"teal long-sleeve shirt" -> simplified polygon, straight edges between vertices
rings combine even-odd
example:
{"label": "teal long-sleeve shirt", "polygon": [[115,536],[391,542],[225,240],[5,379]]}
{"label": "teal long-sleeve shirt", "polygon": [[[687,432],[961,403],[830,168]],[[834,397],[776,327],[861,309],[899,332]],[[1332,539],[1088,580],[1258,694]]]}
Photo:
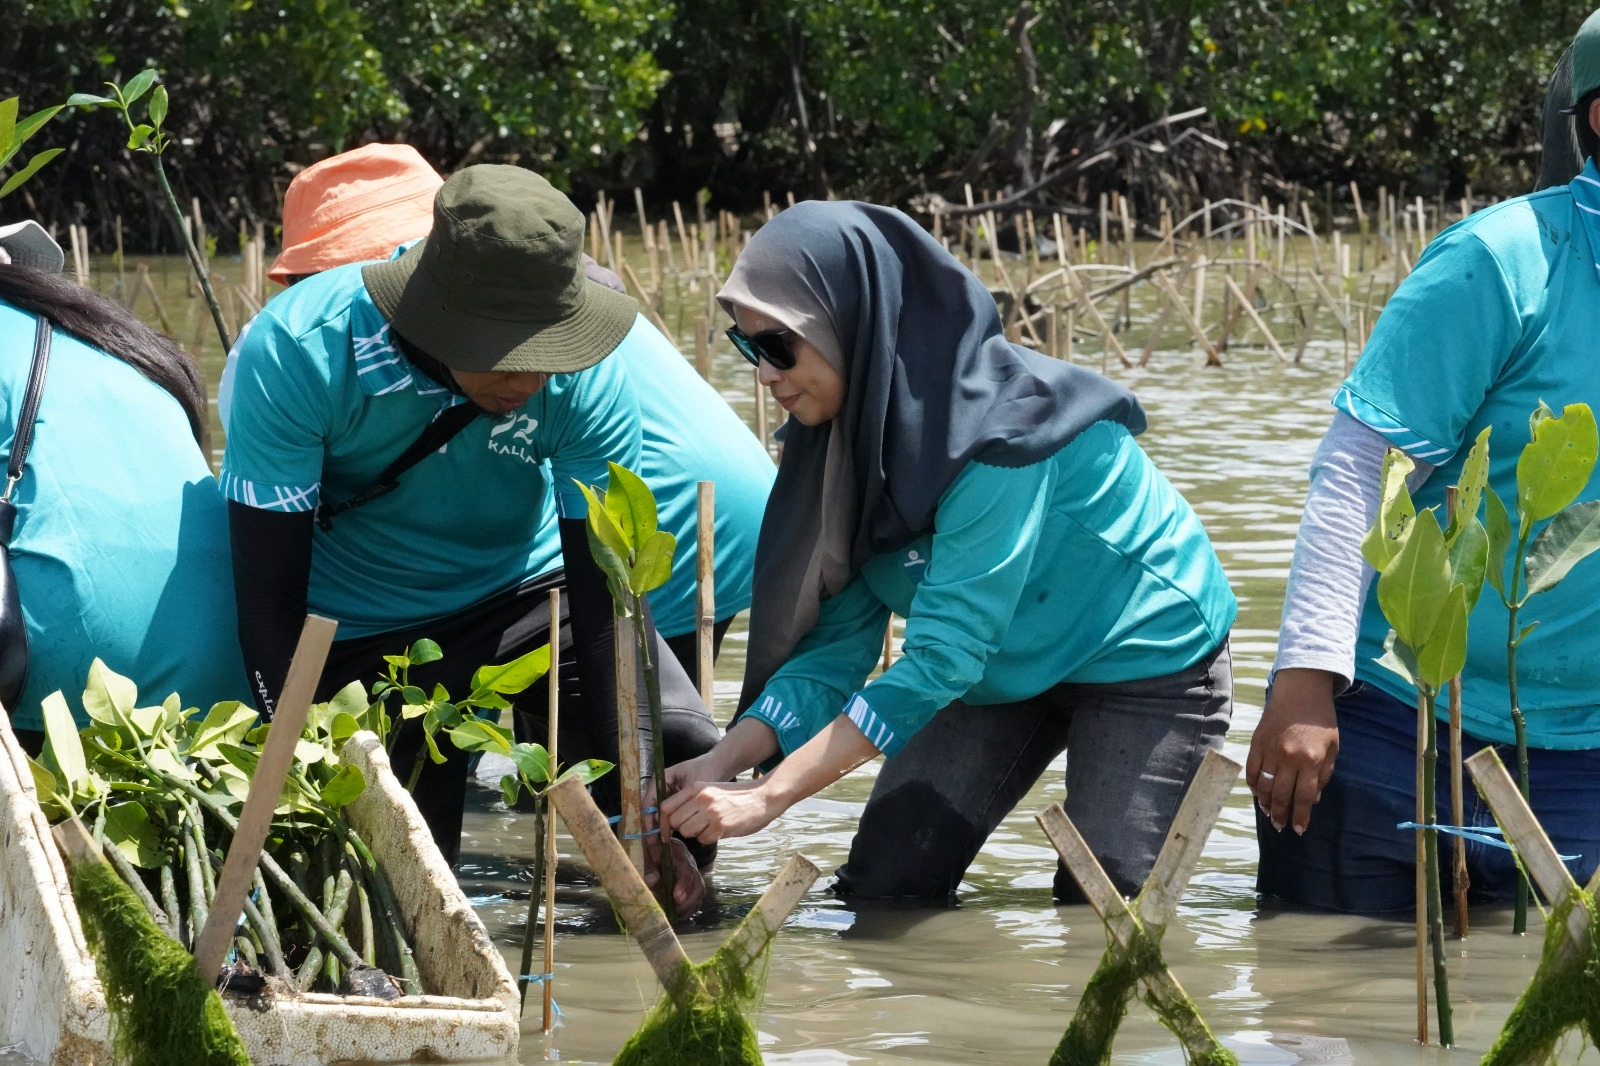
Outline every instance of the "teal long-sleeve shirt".
{"label": "teal long-sleeve shirt", "polygon": [[[958,699],[977,706],[1025,700],[1063,682],[1117,682],[1159,676],[1192,666],[1222,642],[1236,615],[1237,604],[1199,519],[1122,426],[1107,422],[1092,426],[1050,459],[1014,469],[970,463],[940,498],[932,534],[868,561],[841,592],[823,602],[817,623],[747,712],[774,728],[785,755],[807,741],[843,712],[878,749],[891,756],[941,708]],[[906,618],[901,657],[869,684],[890,612]]]}

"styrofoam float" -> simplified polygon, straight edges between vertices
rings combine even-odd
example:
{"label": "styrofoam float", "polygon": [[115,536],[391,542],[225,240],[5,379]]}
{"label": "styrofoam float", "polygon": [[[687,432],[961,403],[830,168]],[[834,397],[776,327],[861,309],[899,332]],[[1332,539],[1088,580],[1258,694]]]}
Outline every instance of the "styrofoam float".
{"label": "styrofoam float", "polygon": [[[413,801],[397,781],[376,735],[363,732],[351,737],[341,756],[363,770],[368,788],[346,811],[390,880],[412,942],[422,984],[431,994],[391,1000],[312,993],[267,997],[265,1004],[223,997],[256,1066],[318,1066],[335,1063],[506,1063],[514,1060],[519,1035],[518,992],[505,963],[441,857]],[[112,1062],[108,1012],[92,958],[87,950],[63,864],[36,799],[31,774],[4,712],[0,711],[0,1004],[0,1042],[52,1066],[108,1066]]]}

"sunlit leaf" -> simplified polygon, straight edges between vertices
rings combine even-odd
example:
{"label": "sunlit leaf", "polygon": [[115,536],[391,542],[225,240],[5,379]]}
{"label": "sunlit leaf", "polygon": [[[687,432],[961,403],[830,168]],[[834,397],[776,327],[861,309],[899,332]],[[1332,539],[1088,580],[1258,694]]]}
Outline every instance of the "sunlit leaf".
{"label": "sunlit leaf", "polygon": [[1384,654],[1375,660],[1377,664],[1389,670],[1415,687],[1419,685],[1419,672],[1415,657],[1411,649],[1398,639],[1396,633],[1391,628],[1384,642]]}
{"label": "sunlit leaf", "polygon": [[628,588],[629,572],[628,561],[631,555],[631,547],[614,517],[589,487],[580,485],[588,503],[588,513],[586,524],[591,552],[611,586],[614,599],[620,599],[618,594]]}
{"label": "sunlit leaf", "polygon": [[1449,546],[1450,571],[1454,581],[1464,586],[1469,612],[1476,604],[1484,582],[1488,560],[1488,537],[1482,522],[1475,517],[1459,524],[1455,540]]}
{"label": "sunlit leaf", "polygon": [[342,711],[335,714],[330,720],[328,728],[329,736],[336,745],[341,744],[361,728],[361,723],[355,716],[347,712]]}
{"label": "sunlit leaf", "polygon": [[1506,595],[1505,576],[1511,544],[1512,533],[1510,516],[1499,496],[1492,488],[1485,488],[1485,530],[1488,538],[1486,572],[1486,579],[1504,601]]}
{"label": "sunlit leaf", "polygon": [[48,767],[31,757],[26,756],[36,797],[47,817],[62,816],[75,813],[71,804],[62,794],[65,790],[65,786]]}
{"label": "sunlit leaf", "polygon": [[364,775],[358,767],[348,763],[342,765],[329,782],[321,786],[320,797],[322,803],[334,809],[341,808],[361,795],[367,785]]}
{"label": "sunlit leaf", "polygon": [[510,774],[501,776],[500,784],[504,801],[507,807],[515,807],[520,794],[520,781],[517,775]]}
{"label": "sunlit leaf", "polygon": [[1384,570],[1405,541],[1415,517],[1415,508],[1404,481],[1414,468],[1414,463],[1404,452],[1391,448],[1386,451],[1380,470],[1380,502],[1376,522],[1363,539],[1361,547],[1364,558],[1379,572]]}
{"label": "sunlit leaf", "polygon": [[149,68],[136,75],[123,86],[122,93],[124,104],[130,106],[144,95],[155,83],[158,73],[154,68]]}
{"label": "sunlit leaf", "polygon": [[0,160],[3,160],[16,141],[16,128],[20,102],[20,98],[14,96],[0,100]]}
{"label": "sunlit leaf", "polygon": [[1487,482],[1489,469],[1489,438],[1492,427],[1486,426],[1479,433],[1463,465],[1457,483],[1457,508],[1447,533],[1447,539],[1453,546],[1456,535],[1469,521],[1476,519]]}
{"label": "sunlit leaf", "polygon": [[474,673],[472,681],[473,694],[469,699],[475,702],[482,693],[493,692],[512,696],[524,691],[547,673],[550,665],[550,648],[548,644],[535,648],[504,665],[484,665]]}
{"label": "sunlit leaf", "polygon": [[147,756],[147,761],[150,767],[177,779],[193,781],[198,779],[198,775],[181,761],[173,752],[166,748],[158,747],[152,749]]}
{"label": "sunlit leaf", "polygon": [[57,691],[45,697],[41,705],[48,748],[61,771],[63,791],[87,793],[90,786],[90,775],[77,725],[61,692]]}
{"label": "sunlit leaf", "polygon": [[149,108],[151,124],[158,129],[162,126],[167,115],[169,102],[168,93],[165,86],[157,85],[152,93]]}
{"label": "sunlit leaf", "polygon": [[126,145],[127,149],[136,150],[141,149],[148,141],[151,136],[155,131],[153,127],[147,124],[137,124],[130,132]]}
{"label": "sunlit leaf", "polygon": [[468,717],[456,728],[449,730],[449,736],[456,747],[463,751],[472,752],[490,751],[505,754],[509,753],[513,744],[513,736],[510,730],[475,717]]}
{"label": "sunlit leaf", "polygon": [[529,743],[520,743],[513,746],[508,754],[518,769],[524,781],[531,785],[541,785],[549,781],[551,769],[548,752],[542,745]]}
{"label": "sunlit leaf", "polygon": [[1457,584],[1449,591],[1433,629],[1416,654],[1418,673],[1422,681],[1435,690],[1440,689],[1461,672],[1466,660],[1469,607],[1466,601],[1466,590],[1461,584]]}
{"label": "sunlit leaf", "polygon": [[606,508],[615,519],[628,547],[636,551],[657,531],[658,519],[655,499],[647,485],[636,473],[612,461],[609,465],[609,478],[605,501]]}
{"label": "sunlit leaf", "polygon": [[412,665],[421,665],[442,659],[442,652],[438,644],[433,640],[424,638],[416,642],[408,649],[407,656]]}
{"label": "sunlit leaf", "polygon": [[36,154],[30,160],[24,167],[9,177],[0,187],[0,199],[8,195],[28,180],[44,166],[63,152],[63,148],[51,148]]}
{"label": "sunlit leaf", "polygon": [[675,536],[664,530],[656,530],[643,543],[642,547],[637,551],[629,579],[631,590],[635,596],[641,596],[665,584],[671,575],[676,544]]}
{"label": "sunlit leaf", "polygon": [[1380,607],[1401,641],[1414,649],[1432,632],[1439,612],[1451,587],[1449,559],[1436,514],[1430,509],[1418,514],[1400,550],[1380,575],[1378,581],[1378,600]]}
{"label": "sunlit leaf", "polygon": [[147,809],[138,801],[107,806],[105,822],[105,841],[118,849],[129,862],[141,868],[153,869],[165,864],[166,856],[160,844],[160,835],[151,823]]}
{"label": "sunlit leaf", "polygon": [[1593,413],[1586,403],[1567,405],[1559,417],[1541,419],[1534,428],[1532,440],[1524,449],[1517,463],[1518,509],[1524,536],[1533,523],[1550,518],[1577,499],[1587,484],[1600,450],[1600,438]]}
{"label": "sunlit leaf", "polygon": [[116,105],[116,101],[109,97],[86,93],[74,93],[66,100],[66,106],[79,107],[91,107],[111,105]]}
{"label": "sunlit leaf", "polygon": [[578,777],[585,785],[590,784],[614,769],[614,764],[604,760],[594,759],[586,759],[573,764],[561,772],[559,780],[564,780],[570,777]]}
{"label": "sunlit leaf", "polygon": [[112,726],[127,727],[131,724],[128,717],[137,702],[138,695],[136,686],[128,679],[112,671],[98,657],[91,664],[83,696],[83,706],[93,720]]}

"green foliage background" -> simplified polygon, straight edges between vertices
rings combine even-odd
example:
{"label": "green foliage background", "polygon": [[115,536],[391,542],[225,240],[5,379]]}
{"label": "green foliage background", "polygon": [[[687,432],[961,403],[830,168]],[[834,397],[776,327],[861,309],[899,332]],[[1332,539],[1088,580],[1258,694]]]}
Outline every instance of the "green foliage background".
{"label": "green foliage background", "polygon": [[[474,161],[507,160],[539,169],[580,197],[641,185],[656,203],[711,191],[714,206],[750,208],[764,191],[845,194],[901,201],[925,191],[953,193],[951,183],[992,129],[1002,134],[976,179],[994,190],[1016,181],[1023,80],[1015,36],[1007,30],[1018,0],[243,0],[0,0],[0,98],[20,93],[26,111],[157,65],[172,93],[173,164],[184,192],[201,197],[210,218],[275,221],[282,188],[298,166],[370,139],[406,139],[445,171]],[[1310,186],[1407,182],[1413,193],[1522,192],[1530,185],[1544,82],[1590,5],[1568,0],[1451,0],[1035,0],[1030,41],[1037,60],[1037,100],[1026,122],[1040,167],[1169,113],[1206,106],[1205,132],[1230,142],[1225,179],[1256,175]],[[32,215],[104,225],[123,213],[135,246],[164,241],[143,176],[128,164],[110,125],[81,116],[55,123],[41,141],[76,149],[52,166],[54,180],[30,190]],[[1105,163],[1059,195],[1088,198],[1107,188],[1216,195],[1184,167],[1217,181],[1217,164],[1180,156],[1164,164],[1179,175],[1158,188]]]}

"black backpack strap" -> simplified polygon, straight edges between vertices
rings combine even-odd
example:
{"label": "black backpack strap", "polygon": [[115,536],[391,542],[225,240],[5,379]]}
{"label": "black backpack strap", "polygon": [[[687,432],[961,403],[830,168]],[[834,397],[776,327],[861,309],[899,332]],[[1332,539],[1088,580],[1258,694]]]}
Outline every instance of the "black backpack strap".
{"label": "black backpack strap", "polygon": [[334,517],[394,491],[398,486],[398,477],[430,454],[439,450],[483,411],[471,402],[462,402],[446,410],[431,422],[413,442],[379,474],[375,484],[336,504],[319,502],[315,511],[316,521],[323,531],[331,530]]}
{"label": "black backpack strap", "polygon": [[18,418],[13,445],[7,469],[7,479],[2,499],[9,500],[14,486],[22,475],[27,455],[31,445],[48,365],[53,325],[48,316],[40,315],[37,322],[31,368]]}

